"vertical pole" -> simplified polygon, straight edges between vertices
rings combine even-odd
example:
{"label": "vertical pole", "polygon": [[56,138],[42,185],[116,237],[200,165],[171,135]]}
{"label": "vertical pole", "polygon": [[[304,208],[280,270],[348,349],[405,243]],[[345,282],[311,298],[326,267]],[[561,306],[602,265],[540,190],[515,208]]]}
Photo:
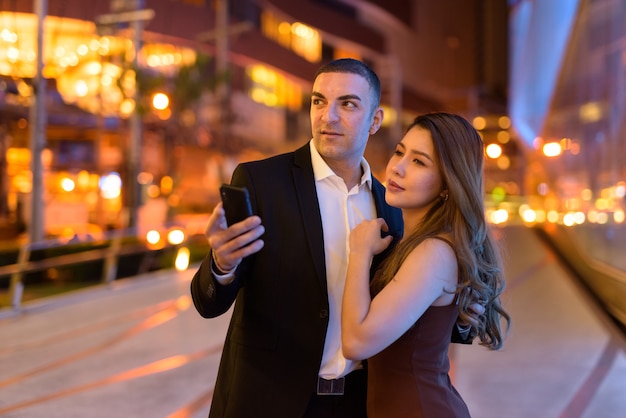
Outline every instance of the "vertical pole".
{"label": "vertical pole", "polygon": [[391,82],[390,103],[396,114],[396,117],[390,130],[390,136],[392,139],[392,145],[399,138],[401,138],[403,134],[402,129],[402,89],[403,77],[401,65],[399,59],[396,55],[392,55],[389,57],[391,69],[391,78],[387,82]]}
{"label": "vertical pole", "polygon": [[[141,98],[140,96],[137,73],[136,80],[134,97],[135,103],[135,110],[131,116],[130,123],[130,134],[131,132],[128,160],[128,177],[127,181],[128,193],[128,209],[129,211],[128,224],[129,229],[132,234],[137,234],[138,214],[140,203],[141,192],[138,181],[138,176],[140,172],[140,165],[142,134],[142,122],[138,107]],[[134,40],[133,43],[134,47],[133,66],[136,72],[139,70],[139,56],[142,46],[142,39],[143,21],[139,20],[134,20],[132,24]],[[138,7],[142,7],[144,1],[141,1]]]}
{"label": "vertical pole", "polygon": [[46,116],[45,100],[46,92],[46,81],[43,77],[43,45],[44,19],[47,13],[47,0],[34,0],[34,8],[37,18],[37,39],[36,72],[33,82],[34,96],[30,109],[30,141],[32,184],[30,212],[29,238],[31,243],[41,241],[44,235],[43,188],[43,167],[41,157],[46,142],[45,138]]}
{"label": "vertical pole", "polygon": [[220,111],[219,132],[219,139],[223,147],[229,148],[230,134],[229,130],[230,124],[230,82],[227,77],[230,77],[229,72],[228,55],[229,43],[228,27],[229,23],[228,16],[228,0],[216,0],[216,69],[217,77],[222,79],[217,87],[217,97]]}

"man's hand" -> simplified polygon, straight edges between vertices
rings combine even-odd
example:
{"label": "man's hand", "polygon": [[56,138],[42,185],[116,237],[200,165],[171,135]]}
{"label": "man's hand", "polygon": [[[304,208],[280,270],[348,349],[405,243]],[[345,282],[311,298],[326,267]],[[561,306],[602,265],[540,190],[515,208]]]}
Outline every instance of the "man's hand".
{"label": "man's hand", "polygon": [[456,323],[463,327],[472,325],[474,328],[478,328],[480,324],[477,319],[479,317],[483,315],[485,311],[485,307],[477,301],[476,301],[468,306],[468,309],[476,314],[469,318],[469,323],[466,323],[460,320]]}
{"label": "man's hand", "polygon": [[234,270],[239,264],[243,258],[257,252],[263,248],[264,242],[260,238],[265,231],[260,218],[257,216],[251,216],[240,222],[227,227],[224,210],[220,201],[216,206],[211,215],[205,233],[213,253],[213,258],[217,268],[225,273]]}

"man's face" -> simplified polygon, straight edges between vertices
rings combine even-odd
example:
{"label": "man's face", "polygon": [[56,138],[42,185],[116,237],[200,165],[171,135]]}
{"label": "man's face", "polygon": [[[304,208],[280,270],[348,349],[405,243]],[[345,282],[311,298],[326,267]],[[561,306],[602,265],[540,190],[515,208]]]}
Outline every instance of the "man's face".
{"label": "man's face", "polygon": [[315,80],[312,94],[310,112],[313,140],[315,147],[327,163],[332,166],[333,162],[341,164],[345,163],[358,164],[363,154],[369,135],[377,131],[383,118],[383,110],[375,105],[372,91],[366,79],[359,75],[350,73],[322,73]]}

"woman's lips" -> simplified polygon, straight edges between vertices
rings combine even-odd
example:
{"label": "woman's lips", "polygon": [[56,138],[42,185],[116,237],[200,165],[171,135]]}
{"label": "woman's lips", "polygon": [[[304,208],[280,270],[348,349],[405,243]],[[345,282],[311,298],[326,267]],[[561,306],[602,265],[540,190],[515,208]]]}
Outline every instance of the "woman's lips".
{"label": "woman's lips", "polygon": [[388,180],[387,185],[387,189],[390,191],[395,192],[402,191],[405,189],[403,188],[393,181],[392,180]]}

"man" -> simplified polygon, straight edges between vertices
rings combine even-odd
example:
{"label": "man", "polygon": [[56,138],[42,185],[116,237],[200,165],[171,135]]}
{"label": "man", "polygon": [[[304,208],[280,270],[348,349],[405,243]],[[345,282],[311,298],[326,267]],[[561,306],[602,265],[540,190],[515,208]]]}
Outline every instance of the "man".
{"label": "man", "polygon": [[[237,299],[226,338],[209,416],[223,418],[365,417],[366,374],[361,363],[347,360],[342,354],[340,328],[341,306],[348,251],[347,243],[350,230],[363,220],[384,217],[395,240],[402,235],[401,212],[386,205],[384,199],[384,187],[373,177],[363,155],[369,136],[379,130],[384,113],[380,105],[380,82],[375,73],[361,61],[340,58],[319,68],[314,81],[310,113],[313,138],[309,143],[295,151],[260,161],[241,164],[234,171],[231,184],[248,187],[255,216],[227,228],[221,203],[212,213],[206,233],[212,250],[202,263],[190,284],[195,307],[203,317],[215,317],[227,311]],[[381,254],[373,263],[374,269],[385,254]]]}

